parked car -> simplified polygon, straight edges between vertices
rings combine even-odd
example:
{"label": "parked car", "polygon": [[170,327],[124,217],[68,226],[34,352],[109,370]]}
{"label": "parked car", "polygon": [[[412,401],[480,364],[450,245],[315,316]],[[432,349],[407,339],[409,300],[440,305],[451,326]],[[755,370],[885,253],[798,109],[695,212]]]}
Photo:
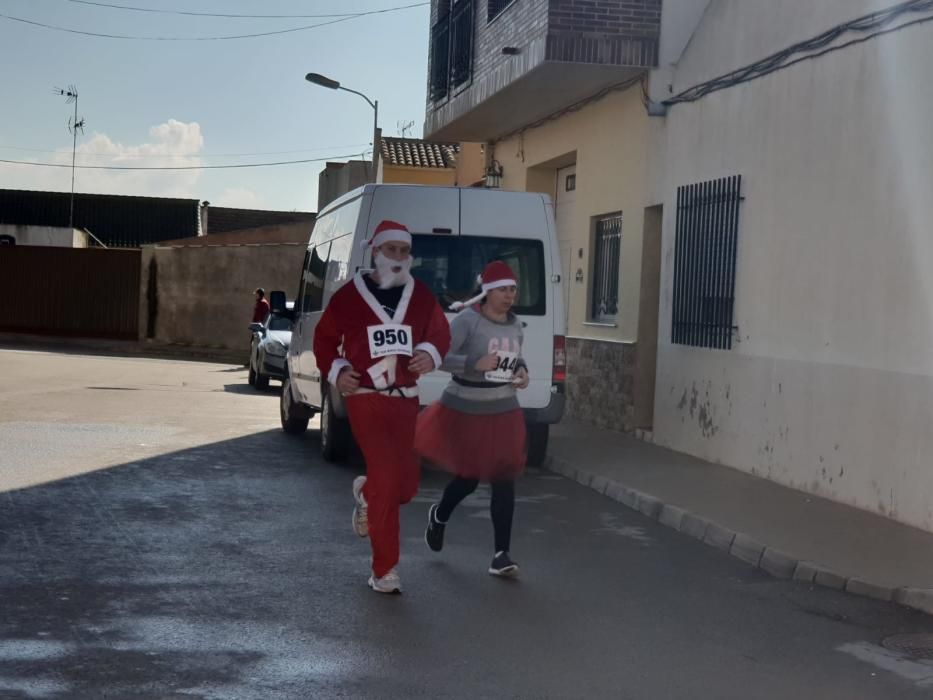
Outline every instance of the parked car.
{"label": "parked car", "polygon": [[[486,189],[401,185],[365,185],[330,204],[317,216],[299,279],[300,292],[295,304],[295,329],[289,350],[281,402],[281,422],[286,433],[302,433],[314,413],[321,413],[321,442],[324,459],[335,460],[345,457],[352,439],[339,392],[330,388],[316,364],[312,349],[314,330],[332,294],[357,273],[371,265],[370,252],[361,245],[381,220],[403,221],[413,235],[413,275],[430,287],[445,310],[455,301],[463,301],[473,294],[478,273],[492,260],[504,260],[520,277],[519,295],[514,310],[525,325],[523,354],[529,366],[530,386],[518,394],[528,425],[528,463],[539,466],[545,459],[550,424],[561,420],[565,401],[565,321],[553,203],[547,195]],[[449,380],[449,374],[437,370],[419,381],[421,405],[437,401]]]}
{"label": "parked car", "polygon": [[248,383],[258,389],[267,389],[271,378],[283,380],[287,372],[286,358],[292,335],[292,318],[293,302],[288,302],[287,310],[270,312],[263,323],[253,323],[248,327],[252,331]]}

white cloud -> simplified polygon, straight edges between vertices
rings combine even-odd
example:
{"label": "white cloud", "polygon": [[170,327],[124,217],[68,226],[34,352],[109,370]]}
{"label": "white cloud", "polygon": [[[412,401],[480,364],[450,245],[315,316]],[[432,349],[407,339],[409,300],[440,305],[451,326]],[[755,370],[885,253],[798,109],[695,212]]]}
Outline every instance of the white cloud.
{"label": "white cloud", "polygon": [[244,188],[226,188],[219,196],[210,199],[211,205],[215,206],[239,208],[262,208],[262,198],[256,193],[251,190]]}
{"label": "white cloud", "polygon": [[[126,145],[113,141],[107,134],[97,133],[88,138],[79,137],[80,144],[77,149],[77,161],[79,165],[142,166],[150,167],[198,166],[203,164],[201,156],[204,140],[198,122],[187,123],[172,119],[151,128],[148,141],[137,145]],[[198,187],[203,172],[196,170],[166,171],[110,171],[77,169],[75,190],[80,192],[194,198],[199,198]],[[22,189],[39,189],[71,191],[71,168],[47,168],[19,165],[0,164],[0,187]],[[34,158],[38,162],[48,162],[71,165],[71,148],[62,148],[51,156]]]}

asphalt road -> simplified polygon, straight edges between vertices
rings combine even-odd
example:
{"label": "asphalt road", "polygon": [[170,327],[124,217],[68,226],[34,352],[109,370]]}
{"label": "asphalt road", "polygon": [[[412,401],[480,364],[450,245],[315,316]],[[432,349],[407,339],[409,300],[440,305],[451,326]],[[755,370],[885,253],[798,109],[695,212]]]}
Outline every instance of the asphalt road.
{"label": "asphalt road", "polygon": [[493,550],[487,492],[477,492],[453,518],[443,554],[429,552],[422,540],[426,510],[445,482],[440,474],[426,473],[418,500],[403,511],[403,596],[380,596],[367,589],[368,543],[352,534],[350,484],[362,465],[334,466],[320,461],[315,431],[296,439],[278,431],[276,390],[260,394],[248,388],[243,368],[211,364],[0,351],[0,698],[624,698],[628,699],[761,698],[929,698],[933,692],[933,664],[892,656],[878,645],[889,634],[933,631],[931,617],[896,606],[775,579],[547,471],[530,473],[519,483],[513,555],[524,568],[520,581],[495,580],[485,573]]}

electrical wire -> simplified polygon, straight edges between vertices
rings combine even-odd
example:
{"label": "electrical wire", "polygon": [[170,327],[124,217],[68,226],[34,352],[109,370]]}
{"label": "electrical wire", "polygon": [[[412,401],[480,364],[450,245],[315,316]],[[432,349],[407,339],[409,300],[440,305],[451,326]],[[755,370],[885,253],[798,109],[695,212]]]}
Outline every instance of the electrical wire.
{"label": "electrical wire", "polygon": [[215,41],[245,39],[271,36],[299,32],[332,25],[368,16],[390,13],[430,5],[429,1],[412,4],[362,12],[320,23],[272,31],[235,35],[210,36],[202,37],[172,37],[123,35],[83,31],[39,22],[0,13],[0,18],[46,29],[91,37],[126,40],[153,41]]}
{"label": "electrical wire", "polygon": [[[357,147],[361,145],[369,145],[368,141],[366,144],[352,144],[311,149],[304,149],[262,152],[224,153],[191,153],[187,154],[179,153],[153,154],[126,154],[91,152],[80,152],[79,156],[86,157],[131,158],[138,159],[184,158],[248,157],[308,153]],[[65,149],[42,149],[0,145],[0,150],[12,150],[53,154],[64,153]]]}
{"label": "electrical wire", "polygon": [[241,14],[186,11],[148,8],[106,3],[89,0],[66,0],[69,2],[89,6],[130,11],[198,17],[232,18],[287,19],[327,18],[356,16],[360,13],[307,14]]}
{"label": "electrical wire", "polygon": [[338,155],[322,158],[260,163],[253,163],[218,165],[180,166],[109,166],[77,165],[23,161],[0,159],[0,164],[9,164],[41,167],[68,168],[95,170],[135,171],[173,171],[196,170],[233,169],[279,166],[314,163],[336,160],[353,158],[360,154],[349,154],[347,155]]}
{"label": "electrical wire", "polygon": [[[812,60],[883,35],[895,32],[905,28],[933,21],[933,15],[905,22],[893,27],[884,28],[905,14],[933,11],[933,0],[909,0],[883,10],[868,14],[837,26],[813,38],[796,44],[752,64],[687,89],[662,103],[668,106],[696,101],[712,93],[739,85],[762,77],[805,61]],[[867,33],[867,35],[841,44],[832,45],[840,37],[853,32]]]}

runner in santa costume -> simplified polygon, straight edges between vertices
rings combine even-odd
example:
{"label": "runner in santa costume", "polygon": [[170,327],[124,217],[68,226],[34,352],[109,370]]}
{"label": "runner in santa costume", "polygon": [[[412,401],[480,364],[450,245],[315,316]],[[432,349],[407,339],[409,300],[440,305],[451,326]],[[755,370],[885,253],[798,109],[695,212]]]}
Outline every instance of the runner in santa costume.
{"label": "runner in santa costume", "polygon": [[450,345],[450,330],[446,317],[428,287],[410,276],[412,236],[403,225],[388,220],[380,223],[367,245],[372,248],[374,272],[357,274],[332,296],[316,328],[313,349],[321,374],[344,395],[351,428],[365,458],[367,474],[354,480],[354,529],[360,537],[370,536],[373,554],[369,586],[380,593],[401,592],[400,580],[395,568],[399,559],[399,509],[417,494],[420,467],[413,450],[415,423],[419,408],[416,380],[439,366]]}
{"label": "runner in santa costume", "polygon": [[452,341],[450,350],[441,367],[453,375],[440,400],[422,412],[417,421],[415,449],[426,460],[456,475],[446,487],[440,502],[430,506],[425,540],[433,551],[442,551],[445,527],[455,507],[476,489],[480,481],[489,482],[491,490],[491,513],[494,529],[494,556],[488,572],[498,576],[517,576],[518,568],[509,555],[514,503],[514,482],[524,469],[526,433],[524,416],[517,399],[516,391],[527,387],[530,380],[521,354],[523,339],[522,323],[511,310],[517,295],[517,278],[506,263],[497,261],[487,265],[481,276],[481,294],[473,299],[450,307],[468,307],[451,322]]}

